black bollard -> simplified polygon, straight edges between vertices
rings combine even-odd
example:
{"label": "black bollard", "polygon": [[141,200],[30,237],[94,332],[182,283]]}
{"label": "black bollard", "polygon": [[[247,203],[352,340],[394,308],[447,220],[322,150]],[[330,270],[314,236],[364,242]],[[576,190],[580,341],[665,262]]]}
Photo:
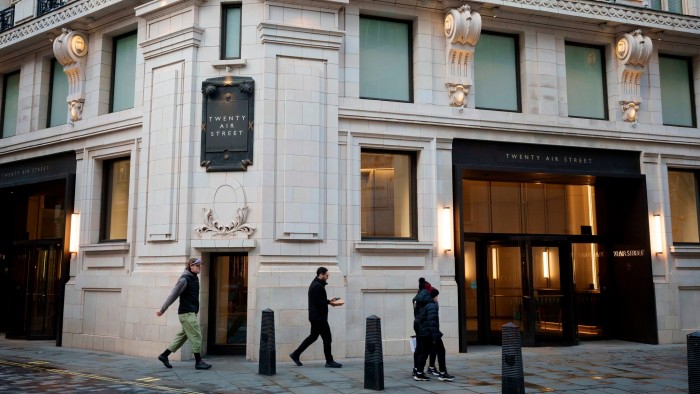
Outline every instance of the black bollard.
{"label": "black bollard", "polygon": [[381,332],[381,319],[374,315],[367,317],[366,326],[365,349],[364,388],[374,390],[384,390],[383,356]]}
{"label": "black bollard", "polygon": [[687,347],[688,369],[688,378],[689,394],[700,394],[700,330],[687,335]]}
{"label": "black bollard", "polygon": [[275,343],[274,320],[274,312],[269,308],[262,311],[261,334],[259,356],[259,374],[264,375],[271,376],[276,374],[276,356]]}
{"label": "black bollard", "polygon": [[525,393],[523,365],[522,360],[521,341],[519,327],[511,322],[502,326],[502,393],[513,394],[518,394]]}

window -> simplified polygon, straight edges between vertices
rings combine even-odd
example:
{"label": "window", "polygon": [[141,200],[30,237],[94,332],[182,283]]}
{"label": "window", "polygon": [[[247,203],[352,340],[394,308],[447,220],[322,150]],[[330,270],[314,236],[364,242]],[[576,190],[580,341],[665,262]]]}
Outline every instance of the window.
{"label": "window", "polygon": [[412,34],[410,22],[405,21],[360,17],[360,98],[412,102],[412,68],[411,40]]}
{"label": "window", "polygon": [[136,59],[136,54],[137,36],[135,31],[126,35],[114,38],[113,45],[113,69],[110,106],[110,112],[116,112],[134,107],[135,83]]}
{"label": "window", "polygon": [[682,0],[650,0],[649,5],[651,9],[657,10],[668,11],[668,12],[681,14],[683,11]]}
{"label": "window", "polygon": [[670,170],[668,172],[669,192],[671,217],[673,243],[700,243],[698,213],[698,177],[695,172]]}
{"label": "window", "polygon": [[51,63],[51,79],[49,95],[49,109],[47,119],[47,127],[52,127],[65,124],[67,123],[67,98],[69,89],[67,76],[64,72],[63,67],[59,62],[53,59]]}
{"label": "window", "polygon": [[361,233],[363,239],[372,238],[396,238],[417,239],[416,204],[415,153],[405,152],[364,151],[361,154]]}
{"label": "window", "polygon": [[105,161],[103,165],[103,182],[102,211],[100,234],[100,241],[119,241],[126,240],[127,230],[130,172],[130,158],[121,158],[119,159]]}
{"label": "window", "polygon": [[659,64],[661,91],[663,125],[695,127],[694,98],[690,59],[659,55]]}
{"label": "window", "polygon": [[606,107],[607,109],[604,69],[604,60],[602,48],[571,44],[567,43],[565,47],[566,74],[567,86],[568,110],[570,117],[575,117],[599,119],[607,119]]}
{"label": "window", "polygon": [[518,61],[519,56],[516,37],[491,33],[482,33],[475,50],[474,60],[475,74],[474,83],[476,87],[475,92],[476,108],[520,112],[520,101]]}
{"label": "window", "polygon": [[236,59],[240,58],[241,34],[241,7],[239,3],[235,5],[223,5],[222,12],[221,49],[222,50],[221,57],[223,59]]}
{"label": "window", "polygon": [[19,90],[19,83],[20,75],[19,71],[14,73],[8,74],[3,78],[2,114],[2,138],[14,136],[16,132],[18,110]]}

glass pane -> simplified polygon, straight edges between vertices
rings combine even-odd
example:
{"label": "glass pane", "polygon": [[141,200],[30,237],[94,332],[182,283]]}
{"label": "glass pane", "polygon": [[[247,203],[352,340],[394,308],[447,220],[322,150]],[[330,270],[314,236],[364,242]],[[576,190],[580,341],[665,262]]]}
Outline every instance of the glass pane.
{"label": "glass pane", "polygon": [[466,314],[466,331],[467,341],[478,341],[478,320],[477,297],[476,253],[474,242],[465,242],[464,247],[464,254],[465,290]]}
{"label": "glass pane", "polygon": [[521,219],[522,215],[521,210],[521,205],[520,184],[512,182],[492,182],[491,187],[492,215],[492,227],[494,233],[522,233]]}
{"label": "glass pane", "polygon": [[516,48],[516,42],[515,37],[487,34],[482,33],[475,50],[474,60],[475,74],[474,78],[476,107],[486,109],[496,109],[514,111],[518,111],[518,88]]}
{"label": "glass pane", "polygon": [[228,59],[233,58],[240,58],[240,44],[241,22],[241,8],[238,7],[225,8],[225,16],[226,20],[225,31],[225,48],[224,57]]}
{"label": "glass pane", "polygon": [[491,213],[489,197],[490,186],[488,181],[483,181],[463,180],[463,202],[464,206],[463,215],[464,232],[482,232],[486,233],[491,231],[490,225]]}
{"label": "glass pane", "polygon": [[136,33],[117,39],[114,44],[115,56],[112,104],[112,112],[117,112],[126,109],[133,108],[134,104],[135,84],[136,56],[137,35]]}
{"label": "glass pane", "polygon": [[662,10],[662,4],[661,0],[650,0],[649,3],[651,9],[658,10]]}
{"label": "glass pane", "polygon": [[566,45],[565,50],[568,108],[569,116],[600,119],[606,119],[605,106],[603,66],[603,57],[601,49],[580,46]]}
{"label": "glass pane", "polygon": [[546,202],[546,212],[547,234],[566,234],[567,216],[567,210],[565,185],[551,184],[545,184]]}
{"label": "glass pane", "polygon": [[544,184],[524,184],[523,193],[523,207],[526,230],[525,232],[529,234],[542,234],[546,233],[546,214],[545,193]]}
{"label": "glass pane", "polygon": [[683,5],[682,0],[667,0],[668,5],[668,9],[667,11],[680,14],[683,13]]}
{"label": "glass pane", "polygon": [[662,105],[662,110],[663,122],[665,125],[686,126],[693,127],[693,122],[691,92],[691,81],[689,75],[689,62],[685,59],[672,58],[659,56],[659,63]]}
{"label": "glass pane", "polygon": [[669,183],[669,193],[671,213],[673,243],[684,242],[696,243],[700,242],[698,230],[697,195],[696,175],[692,172],[668,171]]}
{"label": "glass pane", "polygon": [[487,250],[487,272],[489,280],[490,312],[491,317],[490,322],[491,331],[500,333],[502,326],[507,323],[512,322],[520,325],[522,332],[523,326],[520,321],[523,316],[521,303],[522,295],[522,280],[520,260],[520,248],[516,246],[489,246]]}
{"label": "glass pane", "polygon": [[414,237],[412,221],[413,203],[411,186],[414,175],[412,173],[412,157],[407,154],[373,153],[362,152],[361,157],[361,202],[362,220],[361,227],[362,237]]}
{"label": "glass pane", "polygon": [[559,260],[559,250],[555,247],[532,247],[532,256],[533,282],[536,310],[536,322],[535,329],[537,335],[552,336],[559,336],[563,333],[562,324],[562,306],[563,294],[561,294]]}
{"label": "glass pane", "polygon": [[20,74],[18,73],[6,76],[5,81],[3,103],[3,111],[2,138],[6,138],[15,135],[17,122],[18,108]]}
{"label": "glass pane", "polygon": [[579,336],[586,337],[599,336],[603,334],[602,320],[603,308],[601,302],[601,298],[599,280],[599,260],[603,252],[598,250],[598,244],[572,244],[573,269],[574,273],[575,291],[575,314],[578,320],[578,326],[577,328]]}
{"label": "glass pane", "polygon": [[215,261],[216,279],[216,292],[215,345],[245,345],[247,332],[247,258],[243,256],[218,256]]}
{"label": "glass pane", "polygon": [[583,185],[567,185],[565,189],[566,190],[567,210],[567,215],[568,225],[567,234],[578,235],[583,234],[596,235],[595,208],[595,195],[593,186]]}
{"label": "glass pane", "polygon": [[[409,35],[410,31],[409,24],[405,22],[360,18],[360,97],[402,101],[410,101],[409,91],[410,83],[410,56],[409,47],[410,39]],[[390,64],[386,60],[390,58]]]}
{"label": "glass pane", "polygon": [[58,126],[67,123],[67,103],[66,99],[69,91],[68,79],[63,70],[63,66],[57,61],[53,59],[52,64],[52,74],[51,87],[50,118],[48,123],[48,127]]}
{"label": "glass pane", "polygon": [[107,240],[122,240],[127,238],[128,205],[129,195],[130,167],[130,158],[116,161],[110,163],[111,167],[109,170],[109,179],[105,181],[109,182],[108,193],[109,203],[107,208],[108,228]]}

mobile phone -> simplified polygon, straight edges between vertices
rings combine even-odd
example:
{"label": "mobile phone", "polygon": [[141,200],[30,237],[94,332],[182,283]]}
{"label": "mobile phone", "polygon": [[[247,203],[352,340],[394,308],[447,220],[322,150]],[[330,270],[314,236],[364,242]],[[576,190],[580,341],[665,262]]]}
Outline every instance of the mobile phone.
{"label": "mobile phone", "polygon": [[331,300],[335,301],[340,300],[340,297],[335,297]]}

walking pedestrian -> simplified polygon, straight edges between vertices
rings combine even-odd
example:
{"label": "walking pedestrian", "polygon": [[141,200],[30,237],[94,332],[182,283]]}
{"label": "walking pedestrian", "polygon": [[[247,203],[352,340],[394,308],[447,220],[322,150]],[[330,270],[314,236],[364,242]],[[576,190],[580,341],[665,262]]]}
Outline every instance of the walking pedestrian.
{"label": "walking pedestrian", "polygon": [[439,305],[438,300],[439,292],[437,288],[432,288],[430,292],[432,300],[425,307],[425,315],[421,325],[421,334],[428,345],[429,349],[421,353],[418,363],[418,370],[421,374],[431,350],[436,353],[439,370],[438,380],[443,381],[452,381],[456,378],[447,372],[445,356],[446,352],[442,338],[443,335],[439,327]]}
{"label": "walking pedestrian", "polygon": [[430,291],[432,288],[431,284],[421,277],[419,280],[419,285],[417,294],[412,300],[414,312],[414,321],[413,326],[416,339],[416,345],[413,356],[414,360],[413,375],[414,379],[419,380],[430,380],[425,374],[421,375],[416,378],[416,374],[418,370],[418,362],[420,355],[424,350],[426,346],[424,342],[424,337],[421,336],[419,331],[420,321],[424,314],[424,308],[432,299],[430,295]]}
{"label": "walking pedestrian", "polygon": [[213,366],[201,360],[201,352],[202,338],[200,325],[198,320],[199,304],[199,284],[198,275],[201,271],[202,260],[198,258],[191,258],[186,262],[186,267],[171,293],[166,299],[160,310],[155,313],[158,317],[162,316],[169,306],[179,297],[178,317],[182,327],[166,350],[157,357],[167,368],[173,368],[168,359],[169,354],[176,351],[189,339],[196,360],[195,365],[195,369],[208,369]]}
{"label": "walking pedestrian", "polygon": [[290,357],[297,366],[302,366],[300,359],[301,354],[313,343],[321,336],[323,343],[324,353],[326,361],[325,368],[341,368],[342,364],[335,362],[332,355],[331,348],[332,337],[328,320],[328,305],[335,307],[343,304],[339,297],[328,300],[325,288],[329,276],[328,269],[324,267],[319,267],[316,272],[316,276],[309,287],[308,294],[308,308],[309,314],[308,318],[311,325],[310,335],[304,340],[296,350],[289,354]]}

